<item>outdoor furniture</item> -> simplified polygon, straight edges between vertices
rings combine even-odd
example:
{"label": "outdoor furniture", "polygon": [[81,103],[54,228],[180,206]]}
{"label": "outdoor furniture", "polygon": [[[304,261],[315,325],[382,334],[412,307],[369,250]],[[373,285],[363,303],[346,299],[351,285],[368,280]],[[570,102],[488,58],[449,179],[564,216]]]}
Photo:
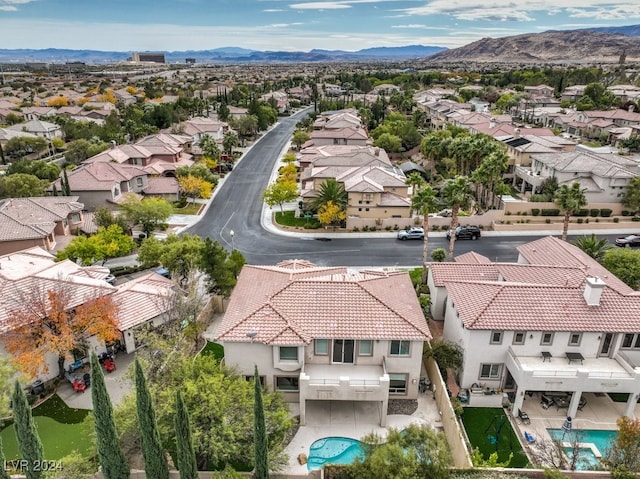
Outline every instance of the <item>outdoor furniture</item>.
{"label": "outdoor furniture", "polygon": [[80,379],[75,379],[72,384],[75,391],[84,393],[86,386],[84,382]]}
{"label": "outdoor furniture", "polygon": [[550,363],[552,356],[552,354],[548,351],[542,351],[541,353],[543,360],[543,362],[546,362],[548,360]]}
{"label": "outdoor furniture", "polygon": [[83,376],[83,381],[86,387],[90,387],[91,377],[89,373],[85,373]]}
{"label": "outdoor furniture", "polygon": [[527,443],[531,444],[535,443],[536,440],[534,436],[528,432],[526,431],[524,431],[524,436]]}
{"label": "outdoor furniture", "polygon": [[557,397],[555,398],[554,399],[554,403],[556,406],[558,411],[561,408],[568,408],[570,404],[570,399],[567,397]]}
{"label": "outdoor furniture", "polygon": [[543,409],[548,409],[553,403],[554,405],[554,398],[548,395],[542,394],[541,397],[541,405]]}
{"label": "outdoor furniture", "polygon": [[106,372],[110,373],[116,370],[116,364],[114,360],[109,357],[104,360],[103,365],[106,371]]}
{"label": "outdoor furniture", "polygon": [[518,415],[523,424],[527,425],[531,423],[530,418],[527,413],[522,410],[518,410]]}
{"label": "outdoor furniture", "polygon": [[582,354],[578,352],[567,352],[566,355],[567,358],[569,363],[570,364],[575,361],[580,361],[580,364],[584,364],[583,363],[584,358]]}
{"label": "outdoor furniture", "polygon": [[577,409],[581,411],[587,403],[587,400],[583,397],[581,397],[579,403],[578,407]]}
{"label": "outdoor furniture", "polygon": [[72,373],[81,368],[85,365],[84,364],[83,360],[76,360],[76,361],[70,364],[68,370],[71,374]]}

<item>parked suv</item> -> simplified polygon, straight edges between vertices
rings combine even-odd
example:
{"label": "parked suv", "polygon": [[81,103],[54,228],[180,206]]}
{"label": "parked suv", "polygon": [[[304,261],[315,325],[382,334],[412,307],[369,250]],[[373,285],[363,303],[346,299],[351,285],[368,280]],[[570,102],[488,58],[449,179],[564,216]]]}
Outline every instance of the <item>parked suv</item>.
{"label": "parked suv", "polygon": [[422,227],[411,227],[411,228],[403,230],[398,231],[397,235],[397,239],[403,240],[414,239],[424,239],[424,231]]}
{"label": "parked suv", "polygon": [[[481,229],[477,226],[469,226],[471,225],[464,226],[458,225],[455,231],[455,235],[456,239],[468,239],[475,240],[481,237]],[[448,230],[446,235],[447,239],[451,239],[452,230]]]}

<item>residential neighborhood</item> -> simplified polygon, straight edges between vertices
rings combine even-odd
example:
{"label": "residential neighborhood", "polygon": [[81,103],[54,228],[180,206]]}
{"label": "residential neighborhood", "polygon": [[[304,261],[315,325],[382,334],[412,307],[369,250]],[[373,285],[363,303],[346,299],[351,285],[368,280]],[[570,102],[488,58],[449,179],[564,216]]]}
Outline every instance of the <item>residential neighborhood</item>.
{"label": "residential neighborhood", "polygon": [[[370,66],[273,65],[270,69],[160,64],[145,73],[130,63],[100,75],[90,66],[50,75],[29,69],[2,82],[0,101],[0,375],[6,366],[3,413],[33,415],[46,453],[56,450],[57,460],[86,462],[89,476],[115,478],[109,467],[124,466],[126,474],[155,475],[154,468],[218,475],[264,470],[285,477],[319,477],[336,467],[348,478],[372,463],[372,454],[400,441],[402,451],[429,450],[421,465],[448,470],[510,466],[529,478],[546,470],[627,472],[619,457],[625,435],[640,428],[640,323],[637,308],[640,256],[633,237],[640,234],[640,90],[623,77],[559,87],[553,72],[538,81],[506,81],[514,76],[500,71],[503,88],[490,75]],[[83,430],[90,422],[60,422],[62,412],[85,417],[90,410],[114,432],[111,451]],[[2,456],[13,461],[24,456],[18,422],[1,422]],[[82,442],[53,446],[43,417],[50,418]],[[142,395],[155,410],[153,421],[144,423]],[[155,440],[155,466],[149,459],[148,431]],[[192,466],[177,452],[187,443]],[[257,455],[261,426],[267,446]],[[191,425],[177,427],[187,410]]]}

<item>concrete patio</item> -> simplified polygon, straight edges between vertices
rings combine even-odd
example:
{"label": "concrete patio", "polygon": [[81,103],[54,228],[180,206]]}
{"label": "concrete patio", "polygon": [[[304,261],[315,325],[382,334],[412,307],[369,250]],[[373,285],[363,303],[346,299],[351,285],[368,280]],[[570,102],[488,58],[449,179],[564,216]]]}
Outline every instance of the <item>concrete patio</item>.
{"label": "concrete patio", "polygon": [[[370,433],[375,433],[385,438],[389,429],[379,427],[379,418],[378,405],[374,402],[340,401],[309,401],[307,408],[307,425],[299,428],[296,434],[285,450],[289,457],[289,463],[278,473],[292,475],[308,475],[307,464],[300,465],[297,459],[301,453],[308,455],[311,444],[319,439],[332,436],[359,439]],[[442,425],[438,409],[431,393],[427,392],[419,396],[417,410],[411,415],[387,415],[387,424],[389,428],[403,429],[412,424],[424,424],[439,430]],[[292,410],[292,414],[296,415],[295,404]]]}

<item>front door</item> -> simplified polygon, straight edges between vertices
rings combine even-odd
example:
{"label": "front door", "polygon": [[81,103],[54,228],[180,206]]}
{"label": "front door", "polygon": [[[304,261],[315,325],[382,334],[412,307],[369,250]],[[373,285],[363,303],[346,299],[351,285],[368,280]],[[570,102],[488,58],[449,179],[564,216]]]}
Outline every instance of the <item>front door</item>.
{"label": "front door", "polygon": [[354,363],[354,349],[355,341],[353,340],[337,339],[333,341],[333,363]]}
{"label": "front door", "polygon": [[610,355],[612,343],[613,343],[614,334],[612,333],[605,333],[603,336],[601,343],[599,355],[600,356],[608,357]]}

